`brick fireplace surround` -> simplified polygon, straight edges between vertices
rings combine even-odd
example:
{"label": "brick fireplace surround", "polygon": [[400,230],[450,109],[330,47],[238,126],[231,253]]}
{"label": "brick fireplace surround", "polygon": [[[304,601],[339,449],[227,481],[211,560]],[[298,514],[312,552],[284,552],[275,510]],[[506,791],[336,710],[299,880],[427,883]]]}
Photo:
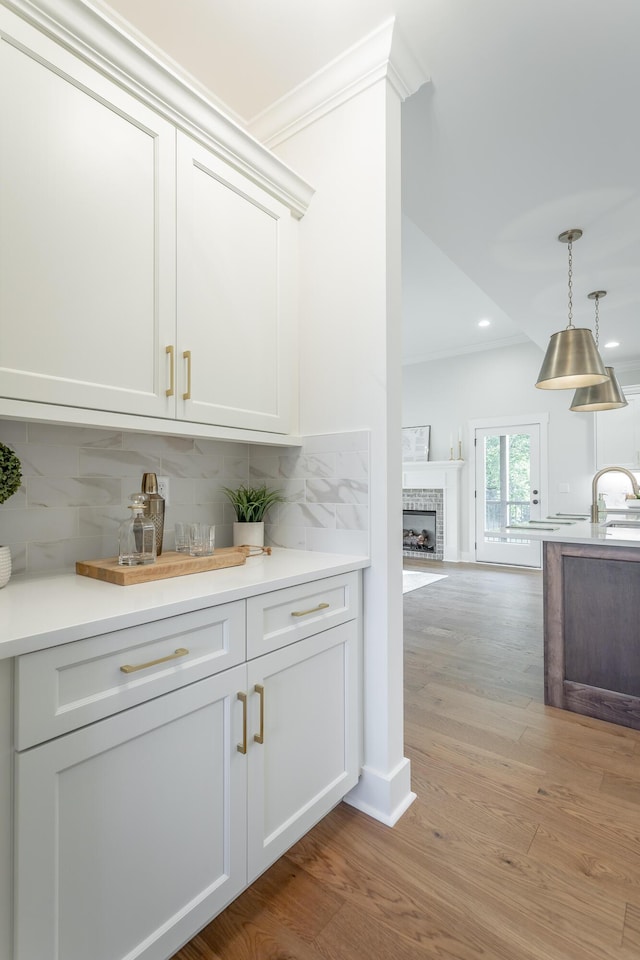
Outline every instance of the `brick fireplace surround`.
{"label": "brick fireplace surround", "polygon": [[403,509],[416,510],[436,510],[436,548],[434,553],[403,551],[404,556],[420,557],[427,559],[456,562],[460,561],[460,520],[461,476],[465,462],[461,460],[444,461],[403,462]]}
{"label": "brick fireplace surround", "polygon": [[436,537],[433,551],[415,550],[403,547],[403,556],[432,560],[442,560],[444,556],[443,489],[439,488],[427,489],[403,489],[403,510],[413,510],[436,511]]}

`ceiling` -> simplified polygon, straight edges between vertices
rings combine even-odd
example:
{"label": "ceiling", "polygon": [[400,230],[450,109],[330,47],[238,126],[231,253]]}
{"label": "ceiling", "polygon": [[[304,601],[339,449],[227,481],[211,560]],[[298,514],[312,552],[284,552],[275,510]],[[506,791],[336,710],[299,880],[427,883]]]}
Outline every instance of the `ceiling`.
{"label": "ceiling", "polygon": [[[617,339],[621,346],[601,353],[618,370],[640,359],[640,139],[636,100],[640,82],[640,4],[631,0],[553,0],[321,0],[113,0],[93,4],[114,12],[188,73],[242,124],[250,123],[262,110],[391,17],[432,79],[403,105],[403,210],[404,356],[408,363],[531,339],[545,350],[550,334],[567,325],[567,247],[556,240],[561,231],[579,226],[585,234],[574,246],[574,324],[593,327],[593,304],[586,295],[597,288],[609,291],[600,308],[601,342]],[[491,327],[478,328],[481,318],[491,319]]]}

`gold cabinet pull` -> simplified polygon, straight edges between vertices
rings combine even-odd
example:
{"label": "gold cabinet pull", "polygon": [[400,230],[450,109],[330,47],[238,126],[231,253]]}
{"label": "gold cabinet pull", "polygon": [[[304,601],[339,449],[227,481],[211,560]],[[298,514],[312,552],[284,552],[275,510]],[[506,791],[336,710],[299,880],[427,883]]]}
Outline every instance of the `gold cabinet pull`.
{"label": "gold cabinet pull", "polygon": [[264,744],[264,686],[260,684],[255,684],[254,691],[259,695],[260,701],[260,733],[254,735],[254,741],[260,744]]}
{"label": "gold cabinet pull", "polygon": [[152,667],[190,654],[188,648],[177,648],[173,654],[144,663],[136,665],[131,665],[127,664],[120,666],[120,671],[127,674]]}
{"label": "gold cabinet pull", "polygon": [[237,692],[237,698],[243,705],[243,742],[237,745],[237,750],[242,754],[247,754],[247,695],[243,692]]}
{"label": "gold cabinet pull", "polygon": [[330,604],[325,602],[322,602],[315,607],[307,610],[299,611],[292,611],[291,614],[292,617],[303,617],[321,610],[329,608]]}
{"label": "gold cabinet pull", "polygon": [[169,354],[169,362],[170,366],[169,370],[170,376],[170,383],[169,388],[165,390],[166,397],[170,397],[174,395],[175,387],[175,376],[174,353],[174,345],[167,345],[165,351],[168,356]]}
{"label": "gold cabinet pull", "polygon": [[183,357],[187,362],[187,389],[185,393],[183,393],[183,399],[187,400],[191,399],[191,351],[186,349],[183,353]]}

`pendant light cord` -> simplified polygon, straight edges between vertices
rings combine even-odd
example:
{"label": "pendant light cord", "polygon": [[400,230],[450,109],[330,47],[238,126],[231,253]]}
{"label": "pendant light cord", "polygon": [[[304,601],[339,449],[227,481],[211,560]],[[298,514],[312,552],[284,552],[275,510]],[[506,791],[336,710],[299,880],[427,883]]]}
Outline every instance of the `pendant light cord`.
{"label": "pendant light cord", "polygon": [[595,339],[596,347],[599,348],[599,296],[597,293],[594,299],[595,299]]}
{"label": "pendant light cord", "polygon": [[569,321],[567,329],[574,329],[572,306],[572,296],[573,292],[572,283],[573,264],[572,257],[572,239],[569,239],[568,244],[568,317]]}

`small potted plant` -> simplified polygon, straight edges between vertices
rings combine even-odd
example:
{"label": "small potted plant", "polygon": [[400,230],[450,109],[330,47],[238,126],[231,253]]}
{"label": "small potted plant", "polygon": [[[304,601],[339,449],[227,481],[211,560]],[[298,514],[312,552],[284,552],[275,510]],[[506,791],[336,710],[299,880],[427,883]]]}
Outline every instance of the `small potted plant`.
{"label": "small potted plant", "polygon": [[236,516],[236,521],[233,526],[233,545],[264,546],[264,516],[271,506],[284,502],[285,498],[282,491],[268,488],[266,484],[255,487],[242,484],[237,488],[222,487],[223,491],[233,506]]}
{"label": "small potted plant", "polygon": [[[22,477],[20,460],[12,449],[0,442],[0,505],[8,499],[20,488]],[[11,555],[9,547],[0,545],[0,588],[5,586],[11,575]]]}

